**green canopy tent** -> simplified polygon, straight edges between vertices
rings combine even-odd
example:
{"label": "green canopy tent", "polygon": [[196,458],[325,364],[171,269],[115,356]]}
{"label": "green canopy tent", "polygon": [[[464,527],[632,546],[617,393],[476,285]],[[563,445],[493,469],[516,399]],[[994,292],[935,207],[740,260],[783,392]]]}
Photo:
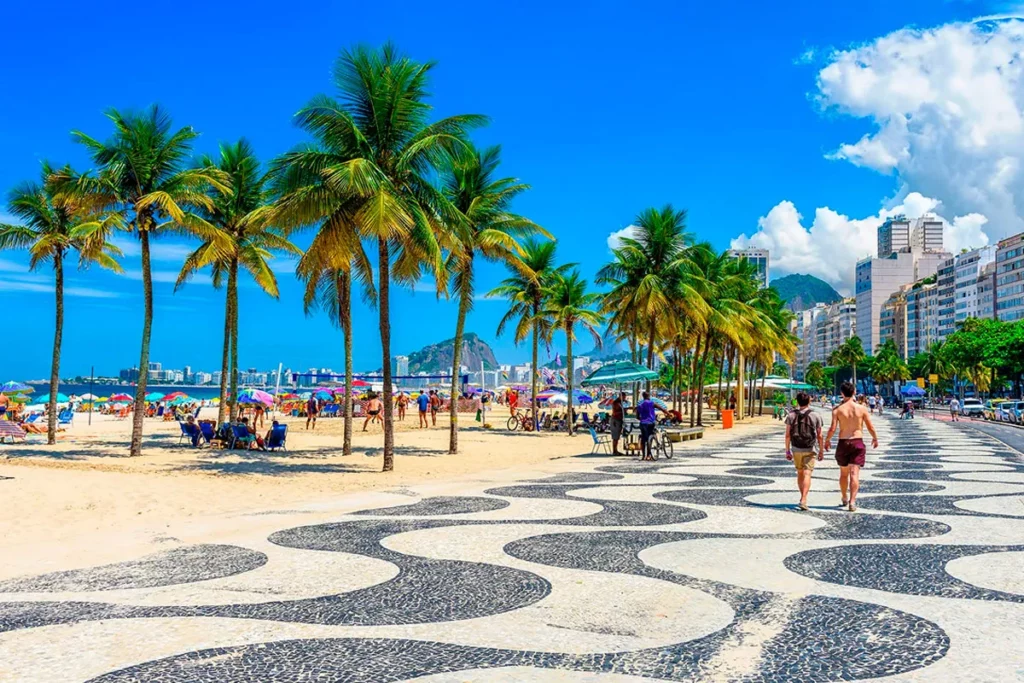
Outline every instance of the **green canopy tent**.
{"label": "green canopy tent", "polygon": [[622,384],[658,379],[658,373],[635,363],[623,360],[611,362],[604,365],[581,382],[581,386],[588,386]]}

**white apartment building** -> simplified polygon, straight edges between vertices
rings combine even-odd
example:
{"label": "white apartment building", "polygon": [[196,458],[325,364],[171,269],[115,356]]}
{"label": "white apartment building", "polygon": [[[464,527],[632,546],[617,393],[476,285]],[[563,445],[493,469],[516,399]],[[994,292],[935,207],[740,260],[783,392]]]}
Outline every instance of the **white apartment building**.
{"label": "white apartment building", "polygon": [[996,267],[996,317],[1002,321],[1015,321],[1024,319],[1024,232],[1000,241],[997,246]]}
{"label": "white apartment building", "polygon": [[955,257],[954,274],[954,324],[958,325],[969,317],[980,317],[979,284],[979,278],[985,266],[995,261],[997,249],[996,245],[990,245],[960,254]]}
{"label": "white apartment building", "polygon": [[801,340],[798,346],[794,372],[796,377],[802,379],[808,365],[815,360],[823,365],[828,365],[828,358],[835,349],[856,333],[856,300],[851,297],[830,305],[818,304],[811,309],[799,313],[791,329]]}
{"label": "white apartment building", "polygon": [[729,249],[728,254],[735,258],[744,258],[755,266],[762,287],[767,287],[769,280],[769,263],[770,259],[769,250],[765,249],[751,247],[743,249]]}
{"label": "white apartment building", "polygon": [[926,252],[933,251],[943,251],[943,234],[944,224],[941,218],[932,214],[926,214],[916,219],[908,219],[902,215],[893,216],[880,226],[877,233],[877,252],[878,258],[886,258],[894,253],[913,250]]}
{"label": "white apartment building", "polygon": [[912,249],[908,251],[893,252],[884,258],[869,258],[856,263],[857,334],[861,339],[866,353],[870,355],[880,345],[880,317],[882,307],[890,296],[902,287],[937,273],[938,267],[951,256],[944,252],[924,252]]}

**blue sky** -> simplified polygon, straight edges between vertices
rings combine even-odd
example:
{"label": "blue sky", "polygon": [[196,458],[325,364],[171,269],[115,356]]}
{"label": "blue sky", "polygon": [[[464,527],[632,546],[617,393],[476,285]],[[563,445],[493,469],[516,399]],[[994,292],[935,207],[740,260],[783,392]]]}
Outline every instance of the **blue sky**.
{"label": "blue sky", "polygon": [[[58,2],[41,6],[22,3],[7,7],[0,85],[8,106],[0,107],[0,190],[37,175],[42,159],[89,168],[84,152],[69,139],[73,128],[104,138],[111,131],[102,113],[108,107],[139,108],[158,101],[180,125],[191,124],[202,134],[196,151],[213,151],[218,141],[247,137],[267,160],[303,139],[290,118],[314,93],[331,92],[330,69],[340,49],[358,43],[377,45],[390,38],[414,58],[437,60],[432,99],[438,115],[473,112],[491,115],[493,123],[477,135],[479,143],[504,145],[504,171],[534,186],[515,207],[557,235],[561,258],[578,262],[588,279],[609,256],[607,238],[645,207],[670,202],[689,210],[690,228],[722,249],[740,234],[754,235],[759,219],[786,200],[807,214],[826,206],[845,216],[873,216],[907,184],[900,168],[886,173],[827,155],[877,129],[877,112],[855,112],[855,104],[822,105],[817,81],[833,50],[848,50],[909,26],[938,27],[1001,9],[975,2],[891,1],[754,3],[747,10],[723,12],[711,2],[614,3],[396,3],[383,15],[373,3],[177,3],[173,5]],[[111,373],[136,362],[142,321],[141,281],[91,270],[71,277],[61,374]],[[242,286],[240,361],[244,368],[342,366],[341,339],[323,317],[305,318],[293,274],[284,271],[279,302]],[[157,253],[157,298],[151,358],[169,367],[217,368],[222,340],[223,297],[199,277],[175,296],[171,282],[186,246],[164,241]],[[0,379],[44,377],[48,369],[53,305],[46,272],[31,276],[22,271],[24,255],[0,252],[0,302],[21,323],[13,342],[25,351],[0,355]],[[395,354],[452,336],[456,307],[426,292],[399,292],[393,302]],[[493,335],[504,304],[479,300],[467,326],[493,344],[501,361],[523,360],[529,352]],[[358,307],[356,367],[375,368],[381,364],[375,312]],[[484,266],[479,280],[483,290],[501,278],[501,268]],[[124,267],[137,272],[137,258],[128,254]]]}

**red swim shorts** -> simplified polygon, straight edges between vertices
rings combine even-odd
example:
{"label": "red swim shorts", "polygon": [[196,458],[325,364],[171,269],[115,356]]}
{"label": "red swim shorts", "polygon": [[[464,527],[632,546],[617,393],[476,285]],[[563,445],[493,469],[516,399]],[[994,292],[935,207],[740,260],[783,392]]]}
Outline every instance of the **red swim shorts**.
{"label": "red swim shorts", "polygon": [[840,467],[846,467],[852,464],[862,467],[865,465],[866,455],[866,447],[862,438],[853,438],[849,439],[840,439],[836,448],[835,459]]}

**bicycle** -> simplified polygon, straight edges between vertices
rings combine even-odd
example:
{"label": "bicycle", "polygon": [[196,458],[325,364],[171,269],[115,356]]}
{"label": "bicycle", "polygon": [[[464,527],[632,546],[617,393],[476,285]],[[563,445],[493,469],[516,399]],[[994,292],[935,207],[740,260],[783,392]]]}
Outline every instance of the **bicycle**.
{"label": "bicycle", "polygon": [[508,418],[506,425],[509,431],[514,431],[517,429],[521,429],[524,431],[529,432],[534,430],[534,424],[531,416],[530,416],[518,412]]}
{"label": "bicycle", "polygon": [[[660,458],[670,459],[674,456],[673,444],[667,432],[662,425],[658,424],[649,440],[650,452],[651,456],[656,460]],[[640,459],[643,460],[643,452],[641,449],[640,454]]]}

